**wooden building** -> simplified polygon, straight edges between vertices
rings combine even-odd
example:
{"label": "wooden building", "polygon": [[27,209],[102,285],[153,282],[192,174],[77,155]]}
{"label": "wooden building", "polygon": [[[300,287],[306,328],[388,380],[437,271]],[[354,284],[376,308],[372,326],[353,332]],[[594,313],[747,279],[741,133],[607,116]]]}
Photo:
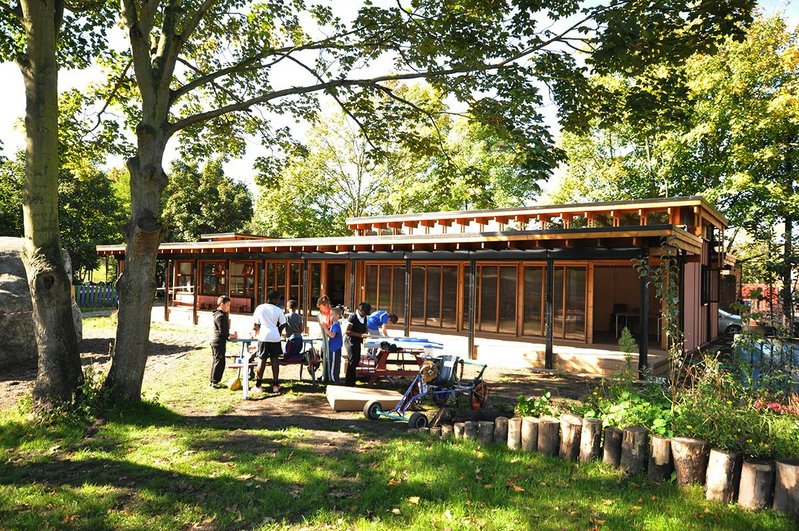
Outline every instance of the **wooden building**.
{"label": "wooden building", "polygon": [[[647,367],[649,346],[662,350],[666,347],[660,304],[648,282],[641,279],[634,265],[642,262],[658,265],[665,240],[679,249],[680,283],[680,320],[687,350],[693,349],[717,337],[718,284],[720,271],[733,262],[723,254],[723,233],[728,221],[701,197],[678,197],[662,199],[401,215],[348,219],[353,236],[324,238],[272,239],[236,234],[204,234],[199,242],[161,244],[158,258],[166,262],[166,314],[179,307],[191,309],[196,324],[198,311],[213,309],[218,295],[230,295],[233,313],[248,313],[264,300],[266,291],[276,289],[287,299],[298,300],[305,316],[315,313],[315,300],[325,292],[335,303],[352,307],[364,299],[375,307],[398,314],[406,335],[433,332],[468,336],[472,352],[475,336],[501,338],[544,343],[543,365],[553,367],[553,345],[562,342],[580,345],[615,345],[621,329],[627,325],[639,339],[639,367]],[[125,246],[98,246],[99,254],[116,257],[124,268]]]}

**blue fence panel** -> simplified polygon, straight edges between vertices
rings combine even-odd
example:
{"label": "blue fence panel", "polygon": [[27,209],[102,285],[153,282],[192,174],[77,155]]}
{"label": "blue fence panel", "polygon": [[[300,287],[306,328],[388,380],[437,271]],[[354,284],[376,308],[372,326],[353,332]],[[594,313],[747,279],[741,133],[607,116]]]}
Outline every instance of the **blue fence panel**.
{"label": "blue fence panel", "polygon": [[75,299],[79,306],[96,307],[116,307],[118,299],[115,287],[112,283],[105,284],[101,283],[99,284],[80,284],[75,286]]}

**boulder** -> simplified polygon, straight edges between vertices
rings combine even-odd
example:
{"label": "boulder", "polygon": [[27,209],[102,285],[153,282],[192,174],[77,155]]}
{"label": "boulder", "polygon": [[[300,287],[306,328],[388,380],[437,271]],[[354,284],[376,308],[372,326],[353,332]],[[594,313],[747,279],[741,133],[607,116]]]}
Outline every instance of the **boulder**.
{"label": "boulder", "polygon": [[[32,306],[25,269],[21,257],[24,242],[23,238],[0,237],[0,339],[0,370],[17,366],[32,366],[36,364],[37,354],[32,317]],[[79,341],[82,335],[82,319],[80,310],[73,297],[72,306],[74,322]],[[65,251],[65,266],[71,279],[71,261]]]}

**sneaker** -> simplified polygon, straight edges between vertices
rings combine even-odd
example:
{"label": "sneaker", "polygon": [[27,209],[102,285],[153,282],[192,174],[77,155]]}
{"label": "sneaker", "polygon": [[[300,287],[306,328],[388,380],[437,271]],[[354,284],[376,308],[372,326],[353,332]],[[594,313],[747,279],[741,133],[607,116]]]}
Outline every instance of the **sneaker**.
{"label": "sneaker", "polygon": [[251,392],[256,393],[265,393],[265,390],[260,386],[256,386],[251,388]]}
{"label": "sneaker", "polygon": [[211,382],[209,387],[213,389],[220,389],[225,388],[225,385],[221,384],[222,383]]}
{"label": "sneaker", "polygon": [[281,389],[281,386],[276,384],[272,386],[272,392],[275,393],[280,393]]}

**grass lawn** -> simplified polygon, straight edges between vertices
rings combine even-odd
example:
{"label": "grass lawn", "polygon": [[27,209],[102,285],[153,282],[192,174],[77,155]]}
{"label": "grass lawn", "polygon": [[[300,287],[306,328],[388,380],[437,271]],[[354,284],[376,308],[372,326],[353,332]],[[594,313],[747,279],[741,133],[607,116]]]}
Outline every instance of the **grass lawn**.
{"label": "grass lawn", "polygon": [[[106,419],[89,425],[63,424],[52,427],[34,424],[14,408],[0,413],[0,529],[237,529],[264,528],[469,529],[795,529],[796,522],[774,511],[752,513],[704,500],[701,489],[678,490],[674,484],[654,485],[641,478],[624,481],[619,473],[598,463],[575,465],[536,454],[514,453],[500,447],[482,448],[471,442],[440,442],[405,434],[402,425],[388,435],[372,432],[367,424],[342,420],[335,431],[269,428],[270,418],[248,416],[238,409],[240,394],[175,382],[196,382],[198,364],[205,368],[211,354],[200,348],[174,361],[168,377],[148,378],[145,383],[146,402],[107,413]],[[302,414],[300,395],[296,414]]]}

